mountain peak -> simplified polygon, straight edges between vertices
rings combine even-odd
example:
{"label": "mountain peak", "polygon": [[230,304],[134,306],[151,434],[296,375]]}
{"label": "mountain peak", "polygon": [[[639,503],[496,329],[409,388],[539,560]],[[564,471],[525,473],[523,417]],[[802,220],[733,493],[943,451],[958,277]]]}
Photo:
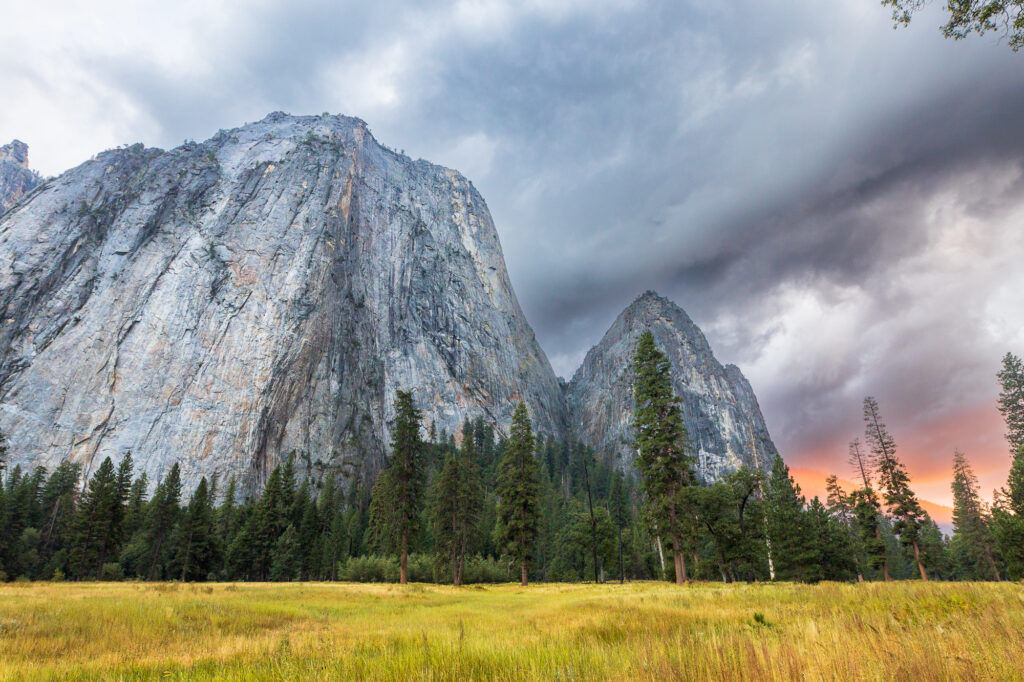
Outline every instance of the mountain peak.
{"label": "mountain peak", "polygon": [[653,290],[646,290],[634,299],[624,312],[643,309],[656,309],[660,308],[665,309],[678,308],[678,306],[669,299],[659,294]]}
{"label": "mountain peak", "polygon": [[668,298],[652,290],[646,290],[635,299],[623,312],[620,317],[624,317],[636,320],[647,321],[662,317],[677,318],[681,320],[685,320],[686,324],[693,325],[692,321],[683,309],[677,304]]}
{"label": "mountain peak", "polygon": [[697,462],[698,475],[706,482],[718,480],[740,467],[766,469],[774,459],[775,450],[752,389],[737,367],[720,365],[701,330],[677,304],[651,290],[640,295],[619,316],[597,346],[590,350],[569,385],[567,392],[571,423],[578,425],[580,438],[606,456],[619,457],[627,464],[632,458],[632,359],[640,335],[648,329],[670,362],[674,389],[681,398],[684,421]]}
{"label": "mountain peak", "polygon": [[28,167],[28,145],[20,140],[14,140],[10,143],[0,146],[0,215],[4,214],[16,204],[42,181],[41,177]]}
{"label": "mountain peak", "polygon": [[8,144],[0,146],[0,162],[7,161],[14,163],[24,168],[28,168],[28,144],[16,139]]}

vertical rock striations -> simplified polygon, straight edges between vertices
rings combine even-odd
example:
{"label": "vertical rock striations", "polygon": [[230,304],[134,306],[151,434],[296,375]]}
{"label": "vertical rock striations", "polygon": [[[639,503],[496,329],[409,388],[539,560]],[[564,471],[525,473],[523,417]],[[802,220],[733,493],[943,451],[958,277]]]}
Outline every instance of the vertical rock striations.
{"label": "vertical rock striations", "polygon": [[698,474],[706,482],[717,480],[741,466],[769,469],[776,452],[751,387],[738,368],[732,365],[723,367],[715,358],[704,335],[680,307],[653,292],[646,292],[622,312],[597,346],[590,350],[568,386],[567,399],[570,422],[575,425],[578,437],[604,455],[615,457],[624,464],[632,463],[632,361],[638,339],[644,330],[650,329],[659,347],[670,359],[675,391],[682,399],[683,418],[697,461]]}
{"label": "vertical rock striations", "polygon": [[14,140],[9,144],[0,146],[0,215],[4,214],[18,202],[25,195],[42,182],[40,176],[29,168],[28,159],[28,145],[18,140]]}
{"label": "vertical rock striations", "polygon": [[517,400],[524,399],[539,430],[561,434],[566,420],[562,391],[512,292],[498,239],[485,203],[473,186],[456,172],[394,153],[376,143],[361,120],[339,116],[299,117],[271,113],[265,120],[169,151],[134,147],[105,153],[51,181],[0,219],[0,427],[9,438],[13,463],[53,465],[69,457],[92,469],[106,454],[117,458],[129,450],[154,481],[176,460],[188,485],[215,471],[256,487],[279,458],[295,450],[305,471],[317,477],[328,468],[371,479],[383,462],[395,390],[410,389],[427,420],[453,433],[464,418],[478,416],[506,425]]}

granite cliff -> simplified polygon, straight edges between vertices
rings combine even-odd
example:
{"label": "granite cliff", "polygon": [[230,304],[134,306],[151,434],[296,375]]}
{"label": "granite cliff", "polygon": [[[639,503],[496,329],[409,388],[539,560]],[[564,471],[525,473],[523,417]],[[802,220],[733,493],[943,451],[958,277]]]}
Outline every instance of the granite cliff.
{"label": "granite cliff", "polygon": [[135,146],[104,153],[51,181],[0,219],[0,425],[7,436],[13,464],[54,466],[67,457],[82,462],[87,473],[107,454],[116,460],[128,450],[154,481],[178,460],[187,486],[204,474],[234,475],[253,488],[286,453],[297,452],[300,468],[313,477],[330,468],[352,477],[373,478],[384,460],[395,390],[411,389],[426,421],[452,433],[466,417],[482,416],[498,425],[509,423],[516,400],[525,400],[539,430],[561,434],[565,425],[563,392],[512,291],[495,227],[480,193],[459,173],[398,154],[376,143],[362,120],[339,116],[297,117],[276,113],[255,123],[168,151]]}

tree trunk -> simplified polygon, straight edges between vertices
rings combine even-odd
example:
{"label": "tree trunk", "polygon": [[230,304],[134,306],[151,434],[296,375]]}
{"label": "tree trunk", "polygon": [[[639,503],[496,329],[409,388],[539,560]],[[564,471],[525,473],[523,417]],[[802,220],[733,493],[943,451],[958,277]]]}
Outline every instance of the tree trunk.
{"label": "tree trunk", "polygon": [[106,548],[105,544],[103,545],[100,552],[98,564],[97,576],[97,580],[102,580],[102,569],[105,558]]}
{"label": "tree trunk", "polygon": [[456,514],[453,509],[451,520],[451,530],[455,539],[451,546],[451,553],[450,557],[453,580],[453,585],[458,586],[459,582],[458,577],[459,536],[459,526]]}
{"label": "tree trunk", "polygon": [[994,577],[995,581],[1001,581],[1001,576],[995,562],[991,552],[986,548],[984,553],[987,563],[988,563]]}
{"label": "tree trunk", "polygon": [[404,529],[401,534],[400,563],[400,584],[408,584],[407,562],[408,556],[407,544],[408,546],[407,533]]}
{"label": "tree trunk", "polygon": [[186,581],[187,569],[190,556],[191,542],[192,533],[190,531],[186,546],[186,550],[182,570],[182,576],[181,581],[184,582]]}
{"label": "tree trunk", "polygon": [[620,584],[624,584],[624,568],[623,563],[622,540],[622,534],[621,523],[618,530],[618,552],[620,575]]}
{"label": "tree trunk", "polygon": [[[520,558],[521,568],[521,584],[525,587],[528,583],[527,570],[527,551],[525,533],[521,532],[520,535],[520,550],[521,554]],[[521,509],[521,518],[525,519],[525,509]]]}
{"label": "tree trunk", "polygon": [[594,568],[595,583],[600,583],[597,555],[596,530],[596,520],[594,515],[589,477],[589,469],[585,457],[584,462],[585,480],[587,492],[592,534],[592,549]]}
{"label": "tree trunk", "polygon": [[463,523],[461,530],[460,549],[458,560],[458,585],[461,585],[463,580],[464,568],[468,547],[468,529],[466,523]]}
{"label": "tree trunk", "polygon": [[915,557],[920,573],[922,581],[928,581],[928,577],[924,566],[920,556],[920,551],[919,546],[916,540],[912,542],[913,546]]}
{"label": "tree trunk", "polygon": [[681,548],[681,539],[677,536],[673,537],[675,572],[676,584],[682,584],[688,581],[684,554]]}
{"label": "tree trunk", "polygon": [[664,580],[665,578],[665,563],[662,545],[660,535],[656,537],[656,544],[658,552],[660,562],[661,574],[661,579]]}
{"label": "tree trunk", "polygon": [[154,577],[160,554],[162,544],[163,536],[162,534],[158,539],[156,546],[154,550],[153,558],[150,569],[147,576],[147,580],[152,581]]}
{"label": "tree trunk", "polygon": [[[883,562],[883,569],[884,581],[888,582],[890,579],[888,561],[886,557]],[[881,535],[880,530],[876,525],[876,538],[881,539]],[[883,542],[883,551],[887,551],[885,548]]]}

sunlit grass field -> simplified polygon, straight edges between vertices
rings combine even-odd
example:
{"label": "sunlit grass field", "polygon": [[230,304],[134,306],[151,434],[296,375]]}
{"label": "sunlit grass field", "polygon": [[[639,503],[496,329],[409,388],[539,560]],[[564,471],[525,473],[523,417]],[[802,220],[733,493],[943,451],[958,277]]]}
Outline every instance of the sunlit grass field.
{"label": "sunlit grass field", "polygon": [[1024,588],[1019,584],[924,584],[913,582],[884,584],[760,585],[695,584],[682,587],[661,583],[449,587],[429,585],[337,584],[249,584],[21,583],[0,585],[0,678],[5,680],[154,679],[238,680],[349,679],[413,680],[524,679],[549,680],[632,679],[756,680],[829,679],[971,680],[1024,679]]}

